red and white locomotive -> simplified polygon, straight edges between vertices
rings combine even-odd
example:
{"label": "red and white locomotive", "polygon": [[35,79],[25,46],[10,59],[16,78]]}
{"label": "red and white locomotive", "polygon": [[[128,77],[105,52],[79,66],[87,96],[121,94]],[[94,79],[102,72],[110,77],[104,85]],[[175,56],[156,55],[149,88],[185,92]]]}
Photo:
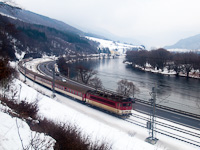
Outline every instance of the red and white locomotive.
{"label": "red and white locomotive", "polygon": [[[123,98],[123,97],[111,92],[95,90],[87,86],[81,84],[77,84],[68,82],[63,82],[59,80],[55,80],[55,91],[59,92],[91,105],[110,112],[121,116],[128,116],[131,114],[132,106],[132,100],[129,98]],[[24,61],[20,61],[18,67],[19,65],[19,71],[24,75],[34,81],[42,85],[51,89],[53,88],[53,80],[50,78],[36,73],[30,70],[29,70],[23,66]]]}

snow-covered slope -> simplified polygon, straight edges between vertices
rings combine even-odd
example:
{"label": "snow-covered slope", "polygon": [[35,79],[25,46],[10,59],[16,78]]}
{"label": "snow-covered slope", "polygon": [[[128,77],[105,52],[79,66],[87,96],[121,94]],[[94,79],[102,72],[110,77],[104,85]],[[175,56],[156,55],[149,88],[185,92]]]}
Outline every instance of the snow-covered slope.
{"label": "snow-covered slope", "polygon": [[112,41],[111,40],[107,40],[91,37],[87,37],[89,36],[85,37],[89,39],[100,43],[99,48],[101,49],[105,48],[109,48],[109,50],[110,50],[112,54],[116,54],[120,55],[125,54],[127,50],[132,50],[143,49],[146,47],[142,46],[136,46],[128,44],[121,43]]}
{"label": "snow-covered slope", "polygon": [[[57,122],[66,123],[70,123],[78,126],[84,135],[89,135],[92,142],[93,141],[107,141],[112,145],[112,149],[117,150],[131,150],[135,149],[140,150],[169,150],[167,149],[176,150],[189,150],[197,150],[198,148],[183,142],[165,136],[157,133],[157,137],[159,140],[155,146],[145,142],[145,140],[148,136],[148,130],[125,121],[99,111],[65,97],[61,96],[57,94],[55,99],[48,98],[52,93],[52,92],[36,84],[29,80],[26,81],[29,86],[16,79],[14,85],[18,88],[22,87],[21,90],[20,99],[23,100],[25,99],[30,102],[34,101],[38,98],[39,112],[39,116],[48,118]],[[2,149],[16,149],[15,145],[20,148],[20,140],[17,135],[17,130],[15,126],[15,118],[12,118],[7,115],[1,113],[0,120],[1,123],[0,128],[1,132],[0,133],[1,142],[0,143]],[[27,141],[30,131],[24,124],[23,128],[27,128],[26,132],[20,128],[21,132],[25,132],[25,136],[22,137],[24,141]],[[21,74],[20,77],[23,81],[24,78]],[[45,93],[45,96],[39,93]],[[138,112],[133,111],[134,114]],[[37,91],[33,89],[39,90]],[[137,120],[137,118],[134,119]]]}
{"label": "snow-covered slope", "polygon": [[3,112],[3,110],[4,112],[7,108],[0,104],[0,149],[3,150],[20,150],[24,148],[29,148],[26,150],[33,149],[34,149],[34,145],[36,148],[40,144],[38,140],[40,140],[44,142],[44,143],[40,145],[41,150],[46,150],[46,145],[50,142],[49,144],[52,144],[51,148],[49,148],[49,150],[51,149],[53,150],[53,145],[54,147],[55,140],[48,136],[42,133],[38,133],[30,130],[30,128],[27,123],[22,120],[18,118],[14,118]]}
{"label": "snow-covered slope", "polygon": [[[158,141],[156,145],[152,145],[144,141],[149,135],[147,130],[134,124],[132,124],[121,119],[117,118],[105,113],[82,104],[75,101],[66,97],[56,94],[56,98],[52,99],[50,97],[53,92],[35,83],[30,80],[26,79],[26,85],[22,82],[24,80],[24,76],[20,74],[19,77],[22,81],[18,80],[14,80],[13,86],[20,91],[17,96],[21,100],[25,100],[29,102],[34,102],[37,98],[38,102],[39,110],[38,114],[41,118],[45,117],[56,122],[59,122],[63,124],[69,123],[78,126],[82,132],[83,135],[89,135],[91,141],[104,141],[109,142],[112,146],[112,150],[148,150],[198,150],[199,148],[175,139],[166,136],[161,134],[157,134]],[[12,118],[8,115],[3,113],[3,107],[4,106],[0,105],[0,149],[10,150],[21,149],[21,142],[17,132],[16,122],[16,118]],[[22,137],[25,145],[29,142],[31,132],[27,124],[18,119],[17,120],[20,125],[20,132],[22,133]],[[187,128],[185,129],[200,134],[200,131],[199,131],[184,127]],[[133,110],[133,114],[139,114],[148,117],[148,116],[139,113]],[[171,123],[162,119],[158,119],[164,121],[169,124]],[[34,69],[34,64],[37,64],[37,61],[32,63]],[[134,118],[135,121],[140,121],[136,118]]]}

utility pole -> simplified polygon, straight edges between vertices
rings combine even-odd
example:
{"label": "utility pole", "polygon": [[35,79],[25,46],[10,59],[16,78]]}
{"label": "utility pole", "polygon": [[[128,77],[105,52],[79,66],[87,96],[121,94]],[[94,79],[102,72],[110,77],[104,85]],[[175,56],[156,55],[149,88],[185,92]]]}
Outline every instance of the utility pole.
{"label": "utility pole", "polygon": [[149,129],[149,136],[148,139],[147,137],[145,141],[154,145],[158,140],[155,135],[156,119],[156,113],[155,115],[156,107],[156,88],[154,87],[152,88],[151,99],[148,101],[150,101],[152,108],[150,115],[150,119],[151,120],[147,121],[147,129]]}
{"label": "utility pole", "polygon": [[70,71],[68,66],[68,79],[70,79]]}
{"label": "utility pole", "polygon": [[24,64],[24,68],[25,78],[24,83],[26,83],[26,61]]}
{"label": "utility pole", "polygon": [[55,94],[55,66],[53,66],[52,71],[53,71],[53,75],[52,88],[52,97],[53,99],[56,95]]}

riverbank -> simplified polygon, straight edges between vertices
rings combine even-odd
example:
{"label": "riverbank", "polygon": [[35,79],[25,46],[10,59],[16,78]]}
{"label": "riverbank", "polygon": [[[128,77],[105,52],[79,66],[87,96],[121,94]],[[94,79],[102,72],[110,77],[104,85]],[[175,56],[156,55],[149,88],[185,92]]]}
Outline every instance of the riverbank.
{"label": "riverbank", "polygon": [[[142,67],[137,65],[133,66],[131,62],[124,61],[125,64],[130,65],[134,68],[136,68],[140,70],[153,73],[166,75],[169,76],[177,76],[177,75],[176,71],[172,70],[168,70],[167,68],[164,68],[163,71],[161,69],[157,69],[153,68],[149,65],[148,64],[146,68],[144,68]],[[189,72],[189,78],[200,79],[200,74],[199,70],[191,70],[193,71]],[[183,77],[187,77],[187,74],[182,72],[181,71],[178,75],[178,76]]]}

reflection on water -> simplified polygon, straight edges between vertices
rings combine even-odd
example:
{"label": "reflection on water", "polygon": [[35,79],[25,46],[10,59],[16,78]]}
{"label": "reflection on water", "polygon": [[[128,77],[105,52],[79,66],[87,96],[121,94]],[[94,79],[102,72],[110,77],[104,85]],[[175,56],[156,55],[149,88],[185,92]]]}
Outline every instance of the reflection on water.
{"label": "reflection on water", "polygon": [[159,74],[149,73],[151,72],[145,72],[137,69],[133,69],[130,65],[123,64],[123,58],[118,59],[98,59],[86,61],[78,62],[73,65],[74,69],[76,65],[83,65],[87,67],[98,71],[98,76],[102,81],[103,84],[106,89],[115,90],[117,89],[117,82],[120,80],[125,78],[132,82],[139,88],[140,92],[135,95],[135,97],[145,100],[150,100],[150,93],[153,86],[157,86],[157,103],[175,108],[187,111],[194,113],[200,114],[200,80],[191,78],[187,79],[182,77],[172,77]]}

